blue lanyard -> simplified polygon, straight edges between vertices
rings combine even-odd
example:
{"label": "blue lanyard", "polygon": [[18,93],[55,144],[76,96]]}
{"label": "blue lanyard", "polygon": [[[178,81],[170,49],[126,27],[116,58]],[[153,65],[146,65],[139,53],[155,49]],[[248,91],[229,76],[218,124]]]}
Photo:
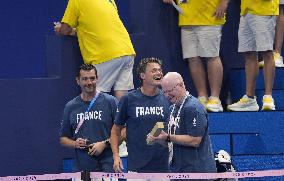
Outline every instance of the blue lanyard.
{"label": "blue lanyard", "polygon": [[94,104],[94,103],[98,97],[100,92],[98,91],[91,101],[86,111],[87,112],[89,112],[92,107]]}

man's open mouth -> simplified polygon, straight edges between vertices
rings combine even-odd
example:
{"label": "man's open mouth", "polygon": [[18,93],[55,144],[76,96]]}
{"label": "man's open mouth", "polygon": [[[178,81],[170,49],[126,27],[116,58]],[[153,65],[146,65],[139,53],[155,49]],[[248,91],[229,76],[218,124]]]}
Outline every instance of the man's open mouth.
{"label": "man's open mouth", "polygon": [[161,77],[154,77],[154,80],[161,80],[163,78]]}

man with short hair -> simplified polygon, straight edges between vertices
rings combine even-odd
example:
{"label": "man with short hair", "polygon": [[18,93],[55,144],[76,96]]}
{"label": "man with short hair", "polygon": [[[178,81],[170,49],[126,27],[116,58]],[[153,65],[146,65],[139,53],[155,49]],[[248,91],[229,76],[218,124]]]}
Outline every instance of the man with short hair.
{"label": "man with short hair", "polygon": [[60,134],[60,143],[64,146],[75,149],[75,158],[74,171],[86,171],[109,172],[113,172],[113,163],[112,152],[109,143],[109,141],[111,130],[117,109],[117,102],[116,98],[105,93],[100,92],[96,90],[97,74],[97,69],[92,65],[84,64],[80,66],[76,79],[77,83],[81,88],[81,94],[67,103],[64,109],[63,117]]}
{"label": "man with short hair", "polygon": [[98,72],[98,76],[97,89],[104,92],[110,92],[112,87],[114,88],[115,95],[118,99],[128,91],[134,88],[133,81],[133,76],[132,72],[134,61],[135,52],[128,33],[121,20],[118,14],[118,10],[116,5],[115,0],[82,1],[79,0],[69,0],[65,13],[62,19],[62,24],[58,22],[55,25],[55,32],[65,35],[70,35],[75,34],[74,29],[76,31],[82,56],[85,63],[96,65]]}
{"label": "man with short hair", "polygon": [[167,132],[162,131],[158,137],[149,136],[149,140],[163,144],[168,144],[170,153],[169,160],[171,168],[171,172],[176,173],[216,173],[216,166],[209,136],[207,112],[198,100],[187,92],[185,88],[184,82],[180,74],[176,72],[169,72],[164,77],[162,81],[162,88],[165,95],[169,100],[173,104],[170,109],[170,113],[168,121],[168,128]]}
{"label": "man with short hair", "polygon": [[118,145],[121,129],[126,125],[126,139],[128,151],[128,169],[130,172],[149,173],[155,173],[168,172],[168,152],[167,148],[161,145],[147,145],[146,140],[148,135],[157,122],[166,122],[166,118],[168,113],[169,103],[159,88],[163,75],[161,66],[163,65],[160,60],[156,58],[143,58],[139,64],[137,70],[138,75],[143,85],[139,89],[131,91],[120,100],[119,105],[119,111],[116,116],[114,125],[111,134],[111,144],[114,160],[114,170],[117,172],[122,172],[123,166],[118,154]]}

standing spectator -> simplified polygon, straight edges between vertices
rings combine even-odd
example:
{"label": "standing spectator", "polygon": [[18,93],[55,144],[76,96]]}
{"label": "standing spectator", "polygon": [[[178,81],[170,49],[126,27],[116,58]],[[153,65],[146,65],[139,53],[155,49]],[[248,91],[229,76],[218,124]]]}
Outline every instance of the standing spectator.
{"label": "standing spectator", "polygon": [[273,56],[273,46],[274,40],[276,19],[279,12],[279,0],[259,0],[255,1],[249,0],[241,0],[241,16],[240,20],[238,36],[239,40],[239,44],[238,51],[244,54],[245,61],[246,83],[246,94],[236,103],[232,104],[228,106],[228,110],[235,111],[259,111],[259,106],[256,101],[255,92],[256,80],[259,70],[258,62],[258,58],[257,54],[260,53],[264,61],[264,70],[265,94],[262,100],[263,104],[262,109],[267,111],[271,110],[275,110],[274,100],[272,97],[272,90],[274,81],[275,71],[275,64]]}
{"label": "standing spectator", "polygon": [[[276,24],[275,32],[274,49],[273,54],[276,68],[277,67],[284,67],[283,61],[283,57],[281,55],[282,48],[284,35],[284,0],[280,0],[279,9],[279,16],[277,17]],[[264,61],[261,61],[259,64],[260,67],[263,67],[264,65]]]}
{"label": "standing spectator", "polygon": [[97,89],[103,92],[110,92],[112,87],[114,87],[115,95],[118,99],[128,91],[128,90],[133,89],[133,76],[132,72],[133,66],[133,61],[135,54],[129,35],[118,15],[117,7],[114,0],[87,1],[73,0],[69,0],[66,10],[61,22],[55,23],[55,32],[65,35],[71,35],[77,33],[80,49],[85,63],[96,65],[98,72],[98,78]]}
{"label": "standing spectator", "polygon": [[174,173],[216,173],[216,166],[209,136],[207,112],[198,100],[187,92],[181,75],[176,72],[168,72],[162,80],[162,88],[165,95],[173,104],[171,107],[170,112],[167,133],[162,131],[158,137],[150,137],[149,140],[164,144],[168,142],[170,154],[169,159],[171,166],[171,171]]}
{"label": "standing spectator", "polygon": [[[147,145],[146,140],[147,136],[151,131],[157,122],[166,122],[167,113],[169,108],[169,103],[158,87],[161,83],[163,76],[161,65],[162,65],[160,60],[155,58],[144,58],[139,64],[137,70],[139,76],[142,83],[142,87],[136,90],[131,91],[120,100],[119,105],[119,111],[116,116],[115,123],[112,129],[111,136],[111,144],[114,160],[114,170],[121,173],[123,168],[121,160],[118,154],[118,143],[121,129],[126,125],[126,139],[128,151],[128,169],[130,172],[149,173],[155,173],[168,172],[168,151],[166,147],[159,145]],[[152,181],[158,181],[156,179]]]}
{"label": "standing spectator", "polygon": [[[217,112],[224,111],[219,97],[222,84],[223,74],[223,67],[219,55],[220,44],[222,31],[222,27],[225,22],[225,16],[228,5],[228,0],[181,0],[178,5],[182,9],[183,13],[179,15],[179,25],[181,28],[181,39],[183,55],[184,59],[188,60],[189,64],[189,68],[198,96],[199,101],[205,106],[208,111]],[[208,101],[208,94],[206,84],[206,72],[207,72],[210,88],[210,96]],[[202,58],[206,59],[207,65],[207,71],[203,67]],[[166,3],[172,3],[172,0],[162,0]]]}
{"label": "standing spectator", "polygon": [[111,149],[109,145],[109,141],[111,130],[117,109],[117,102],[116,98],[105,93],[100,92],[96,90],[97,74],[97,70],[93,65],[83,64],[79,70],[76,79],[78,84],[81,88],[82,93],[66,104],[63,115],[63,119],[61,127],[60,138],[60,143],[64,146],[75,149],[75,160],[74,171],[82,171],[113,172],[113,158]]}

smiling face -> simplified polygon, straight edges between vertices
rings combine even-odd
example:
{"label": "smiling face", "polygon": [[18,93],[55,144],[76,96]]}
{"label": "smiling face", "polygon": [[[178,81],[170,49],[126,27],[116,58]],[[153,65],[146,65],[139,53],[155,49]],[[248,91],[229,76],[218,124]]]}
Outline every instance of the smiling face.
{"label": "smiling face", "polygon": [[76,77],[77,83],[81,88],[83,94],[87,94],[91,95],[96,93],[96,87],[97,77],[96,72],[93,68],[92,70],[80,70],[80,74],[77,78]]}
{"label": "smiling face", "polygon": [[178,84],[173,85],[169,84],[162,84],[163,94],[164,92],[164,94],[171,103],[176,104],[178,102],[177,99],[177,88]]}
{"label": "smiling face", "polygon": [[157,86],[161,85],[161,80],[162,82],[163,75],[161,67],[161,65],[157,63],[148,63],[146,67],[146,69],[144,73],[140,73],[140,78],[142,79],[143,83],[143,85],[148,85]]}
{"label": "smiling face", "polygon": [[166,74],[162,81],[162,84],[161,84],[164,95],[166,96],[171,103],[175,104],[179,104],[181,103],[183,98],[186,94],[186,91],[183,80],[180,74],[179,74],[175,72],[170,72]]}

